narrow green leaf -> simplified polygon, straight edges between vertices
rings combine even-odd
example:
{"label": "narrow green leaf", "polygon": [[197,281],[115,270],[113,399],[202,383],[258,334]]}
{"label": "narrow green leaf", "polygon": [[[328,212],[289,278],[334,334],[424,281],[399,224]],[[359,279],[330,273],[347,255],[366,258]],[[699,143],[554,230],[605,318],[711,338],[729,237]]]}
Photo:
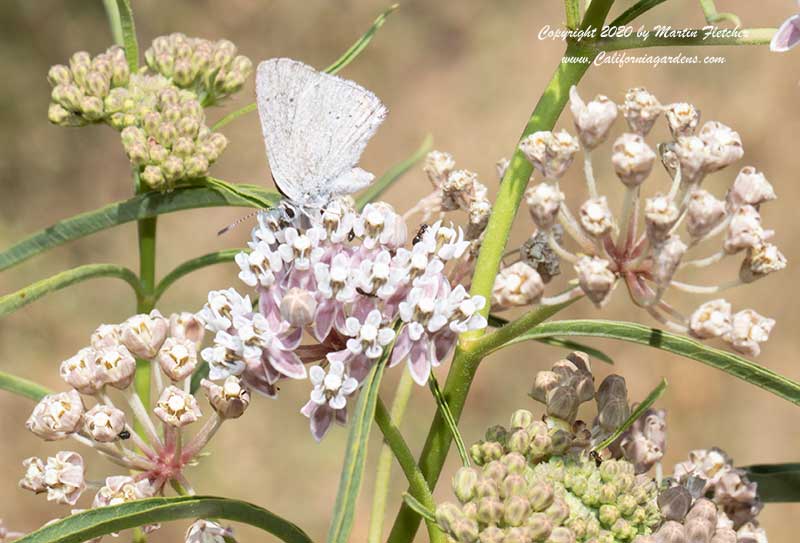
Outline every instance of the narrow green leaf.
{"label": "narrow green leaf", "polygon": [[431,150],[433,141],[432,136],[428,134],[419,148],[409,157],[401,162],[394,165],[388,170],[376,181],[365,190],[357,200],[357,207],[360,211],[369,203],[375,200],[393,184],[404,174],[408,171]]}
{"label": "narrow green leaf", "polygon": [[229,249],[200,256],[182,263],[163,278],[158,284],[154,292],[154,301],[157,301],[171,285],[184,276],[199,269],[212,265],[223,263],[232,262],[237,254],[243,251],[241,249]]}
{"label": "narrow green leaf", "polygon": [[383,25],[390,14],[398,8],[400,4],[393,4],[376,18],[370,28],[338,59],[324,70],[328,73],[335,74],[353,61],[367,46],[377,32]]}
{"label": "narrow green leaf", "polygon": [[0,318],[50,293],[67,287],[76,283],[95,278],[108,277],[113,277],[121,279],[128,283],[138,295],[141,291],[141,284],[136,274],[127,268],[112,264],[90,264],[77,267],[36,282],[10,294],[0,297]]}
{"label": "narrow green leaf", "polygon": [[281,199],[277,193],[255,185],[228,184],[215,179],[210,179],[203,185],[193,185],[180,187],[169,193],[150,192],[63,220],[24,239],[0,253],[0,271],[8,268],[49,249],[120,224],[182,210],[199,208],[228,206],[251,207],[263,207],[268,204],[273,205]]}
{"label": "narrow green leaf", "polygon": [[426,507],[410,494],[405,491],[402,496],[405,503],[414,511],[418,514],[425,519],[431,522],[436,522],[435,513]]}
{"label": "narrow green leaf", "polygon": [[200,387],[201,381],[207,378],[209,374],[210,368],[206,361],[201,361],[198,365],[192,375],[191,380],[190,387],[190,391],[193,395]]}
{"label": "narrow green leaf", "polygon": [[386,354],[373,367],[361,388],[356,406],[348,422],[350,426],[338,491],[327,539],[327,543],[348,543],[354,519],[356,505],[364,470],[368,446],[368,440],[375,413],[380,385],[387,358],[391,348],[386,348]]}
{"label": "narrow green leaf", "polygon": [[16,543],[79,543],[122,530],[144,525],[180,519],[215,518],[248,524],[264,531],[287,543],[311,543],[309,536],[294,524],[258,506],[239,500],[206,496],[179,496],[166,498],[151,498],[129,502],[119,505],[96,508],[72,515],[41,528],[17,540]]}
{"label": "narrow green leaf", "polygon": [[611,27],[627,25],[641,15],[668,0],[640,0],[625,11],[608,25]]}
{"label": "narrow green leaf", "polygon": [[[398,4],[394,4],[378,16],[368,30],[340,57],[324,71],[331,74],[335,74],[349,64],[365,49],[376,33],[383,25],[389,15],[400,6]],[[213,132],[218,130],[231,122],[248,113],[256,111],[258,105],[254,102],[246,105],[226,115],[218,121],[212,127]]]}
{"label": "narrow green leaf", "polygon": [[743,468],[750,480],[758,484],[758,493],[761,500],[765,502],[800,502],[800,463],[787,463],[785,464],[769,464],[748,466]]}
{"label": "narrow green leaf", "polygon": [[38,402],[43,397],[51,393],[49,389],[32,381],[0,371],[0,390],[4,390],[30,399]]}
{"label": "narrow green leaf", "polygon": [[[578,342],[556,338],[547,337],[535,339],[540,343],[573,351],[580,351],[584,352],[590,356],[608,364],[615,364],[612,358],[600,350]],[[488,322],[490,327],[499,328],[509,323],[508,320],[493,314],[488,315]]]}
{"label": "narrow green leaf", "polygon": [[663,378],[659,385],[654,389],[648,395],[637,407],[623,423],[607,438],[593,448],[594,452],[604,449],[609,446],[624,433],[627,429],[631,427],[636,420],[642,416],[644,412],[652,406],[667,388],[667,380]]}
{"label": "narrow green leaf", "polygon": [[431,374],[429,380],[429,386],[439,409],[449,429],[457,448],[463,466],[470,467],[470,461],[468,453],[454,417],[434,375]]}
{"label": "narrow green leaf", "polygon": [[109,24],[110,29],[114,43],[120,46],[124,47],[124,36],[123,38],[121,23],[119,9],[117,5],[117,0],[103,0],[104,6]]}
{"label": "narrow green leaf", "polygon": [[512,344],[521,341],[550,337],[576,336],[615,339],[652,347],[693,359],[720,370],[761,388],[800,406],[800,384],[788,378],[733,353],[710,347],[693,339],[635,323],[600,320],[565,320],[542,323],[505,344]]}
{"label": "narrow green leaf", "polygon": [[132,9],[129,0],[117,0],[117,4],[119,15],[126,58],[130,69],[131,73],[135,73],[138,69],[139,57],[139,53],[135,27]]}

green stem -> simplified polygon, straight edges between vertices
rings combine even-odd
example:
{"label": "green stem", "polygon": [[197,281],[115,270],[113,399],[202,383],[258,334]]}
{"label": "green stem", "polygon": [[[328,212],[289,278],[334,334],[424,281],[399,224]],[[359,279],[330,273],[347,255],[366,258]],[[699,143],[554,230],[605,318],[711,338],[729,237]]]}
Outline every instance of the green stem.
{"label": "green stem", "polygon": [[615,0],[593,0],[587,9],[581,26],[582,29],[594,28],[598,29],[602,27],[611,8]]}
{"label": "green stem", "polygon": [[159,300],[164,293],[171,285],[184,276],[201,268],[220,263],[224,263],[233,261],[236,255],[243,251],[240,249],[229,249],[196,257],[181,264],[168,274],[162,278],[154,290],[152,296],[154,305]]}
{"label": "green stem", "polygon": [[646,12],[663,3],[668,0],[641,0],[626,10],[609,24],[609,26],[613,27],[626,25]]}
{"label": "green stem", "polygon": [[[382,401],[378,398],[375,415],[375,420],[382,432],[386,443],[390,448],[409,482],[409,493],[428,509],[435,510],[435,504],[432,494],[425,477],[417,466],[413,455],[396,425],[392,422],[390,414]],[[444,535],[435,523],[426,519],[430,543],[445,543]]]}
{"label": "green stem", "polygon": [[[531,165],[517,147],[502,181],[489,222],[473,276],[472,293],[490,299],[491,291],[515,216],[532,172]],[[521,139],[536,131],[552,129],[562,110],[566,106],[570,87],[578,82],[592,63],[562,63],[557,68],[548,86],[536,106],[532,115],[523,132]],[[454,418],[458,422],[480,361],[479,357],[458,346],[443,391]],[[437,411],[432,423],[419,462],[419,467],[430,488],[434,488],[439,476],[452,441],[452,436],[441,413]],[[420,516],[403,503],[389,538],[389,543],[407,543],[412,541],[419,526]],[[614,0],[594,0],[587,12],[584,23],[595,21],[602,14],[600,25]],[[577,48],[572,44],[567,47],[565,56],[575,55]],[[465,341],[482,335],[478,333],[461,339]],[[488,314],[490,304],[486,304],[483,313]]]}
{"label": "green stem", "polygon": [[707,22],[711,24],[726,20],[732,23],[735,28],[741,26],[741,22],[738,16],[732,13],[722,13],[717,11],[714,0],[699,0]]}
{"label": "green stem", "polygon": [[580,5],[579,0],[564,0],[566,20],[566,26],[571,29],[577,29],[580,23]]}
{"label": "green stem", "polygon": [[[391,476],[391,469],[393,456],[392,450],[388,444],[384,443],[380,453],[376,473],[370,524],[368,539],[368,543],[381,543],[383,526]],[[390,420],[395,426],[399,427],[404,415],[414,384],[410,372],[404,371],[397,386],[390,414]]]}
{"label": "green stem", "polygon": [[676,47],[683,46],[727,46],[750,45],[764,45],[769,43],[777,30],[773,28],[753,28],[738,30],[743,36],[711,36],[705,37],[704,29],[692,29],[699,33],[696,37],[677,37],[657,36],[653,34],[646,38],[633,35],[629,37],[603,39],[582,43],[586,46],[593,48],[595,53],[621,50],[668,46]]}
{"label": "green stem", "polygon": [[108,20],[113,40],[116,45],[124,46],[124,40],[121,23],[120,15],[116,0],[103,0],[104,6]]}

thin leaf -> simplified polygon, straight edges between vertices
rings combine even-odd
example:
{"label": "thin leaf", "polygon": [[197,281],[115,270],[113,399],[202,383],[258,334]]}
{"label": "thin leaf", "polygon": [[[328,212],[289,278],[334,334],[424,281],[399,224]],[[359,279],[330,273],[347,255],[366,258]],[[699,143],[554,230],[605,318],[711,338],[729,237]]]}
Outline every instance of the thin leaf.
{"label": "thin leaf", "polygon": [[668,0],[641,0],[626,10],[609,25],[611,27],[621,26],[626,25],[641,15]]}
{"label": "thin leaf", "polygon": [[0,318],[50,293],[67,287],[76,283],[95,278],[112,277],[121,279],[128,283],[137,294],[141,294],[141,284],[136,274],[127,268],[111,264],[90,264],[77,267],[36,282],[10,294],[0,297]]}
{"label": "thin leaf", "polygon": [[117,0],[103,0],[103,2],[112,36],[114,43],[120,46],[124,47],[124,36],[123,38],[121,23],[119,9],[117,5]]}
{"label": "thin leaf", "polygon": [[131,73],[135,73],[138,69],[139,55],[138,45],[132,9],[129,0],[117,0],[117,4],[119,15],[125,54]]}
{"label": "thin leaf", "polygon": [[255,185],[234,185],[211,179],[204,185],[193,185],[180,187],[169,193],[150,192],[60,221],[20,241],[0,254],[0,272],[38,254],[67,242],[128,222],[188,209],[229,206],[250,207],[263,207],[267,203],[276,204],[281,197],[275,192],[264,189]]}
{"label": "thin leaf", "polygon": [[210,370],[209,364],[205,361],[201,361],[198,365],[192,375],[191,380],[190,387],[190,391],[193,395],[200,387],[201,381],[207,378],[209,374]]}
{"label": "thin leaf", "polygon": [[457,448],[463,466],[470,467],[470,461],[468,453],[454,417],[434,375],[431,374],[429,380],[429,386],[439,409],[450,431]]}
{"label": "thin leaf", "polygon": [[[399,7],[399,4],[394,4],[378,16],[368,30],[340,57],[324,71],[331,74],[335,74],[353,61],[367,46],[373,38],[376,33],[383,25],[390,14]],[[257,110],[257,105],[254,101],[226,115],[218,121],[211,127],[214,132],[240,117]]]}
{"label": "thin leaf", "polygon": [[47,525],[17,540],[16,543],[79,543],[122,530],[144,525],[180,519],[217,518],[248,524],[264,531],[287,543],[311,543],[311,539],[299,527],[261,507],[239,500],[206,496],[179,496],[166,498],[150,498],[117,505],[90,509]]}
{"label": "thin leaf", "polygon": [[[584,352],[590,356],[608,364],[614,364],[613,359],[608,355],[598,349],[586,345],[578,342],[556,338],[549,337],[536,339],[538,342],[555,347],[563,348],[572,351],[579,351]],[[499,328],[509,323],[508,320],[493,314],[488,315],[488,322],[490,327]]]}
{"label": "thin leaf", "polygon": [[367,46],[377,32],[383,25],[390,14],[398,8],[400,4],[393,4],[376,18],[370,28],[338,59],[325,70],[328,73],[335,74],[353,61]]}
{"label": "thin leaf", "polygon": [[[349,420],[350,427],[341,475],[332,519],[327,537],[327,543],[348,543],[353,524],[357,500],[363,475],[367,453],[368,441],[374,417],[381,380],[386,363],[387,355],[385,355],[373,366],[360,391],[356,407]],[[391,349],[387,348],[385,352],[389,353]]]}
{"label": "thin leaf", "polygon": [[43,397],[51,393],[49,389],[32,381],[0,371],[0,390],[4,390],[30,399],[38,402]]}
{"label": "thin leaf", "polygon": [[411,494],[404,492],[402,496],[405,503],[414,511],[422,517],[427,520],[431,522],[436,522],[435,513],[427,508],[415,498]]}
{"label": "thin leaf", "polygon": [[654,389],[648,395],[637,407],[630,415],[613,433],[600,443],[593,448],[594,452],[607,448],[615,441],[643,415],[645,411],[651,407],[660,397],[667,388],[667,380],[663,378],[659,385]]}
{"label": "thin leaf", "polygon": [[169,287],[179,279],[188,274],[199,269],[215,264],[231,262],[234,260],[236,255],[243,251],[240,249],[229,249],[200,256],[182,263],[163,278],[158,284],[153,294],[155,302],[159,299]]}
{"label": "thin leaf", "polygon": [[758,484],[757,492],[761,500],[765,502],[780,502],[784,503],[793,502],[800,502],[800,463],[788,463],[784,464],[771,464],[747,466],[743,468],[750,480]]}
{"label": "thin leaf", "polygon": [[576,336],[615,339],[652,347],[693,359],[720,370],[761,388],[800,406],[800,384],[788,378],[732,353],[711,347],[687,337],[633,323],[602,320],[565,320],[542,323],[505,344],[512,344],[521,341],[550,337]]}
{"label": "thin leaf", "polygon": [[432,136],[428,134],[421,145],[411,156],[387,170],[380,178],[366,189],[357,200],[357,207],[360,211],[369,203],[375,200],[409,170],[431,150],[433,142]]}

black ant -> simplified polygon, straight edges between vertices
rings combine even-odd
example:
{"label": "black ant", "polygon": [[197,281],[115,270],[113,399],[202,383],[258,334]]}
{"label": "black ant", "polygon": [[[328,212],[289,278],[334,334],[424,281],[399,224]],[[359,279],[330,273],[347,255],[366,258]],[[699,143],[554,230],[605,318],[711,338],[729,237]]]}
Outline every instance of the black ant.
{"label": "black ant", "polygon": [[599,453],[598,452],[593,450],[589,454],[590,459],[594,460],[596,464],[597,467],[600,467],[603,461]]}
{"label": "black ant", "polygon": [[358,293],[364,296],[372,298],[377,298],[377,295],[373,293],[369,293],[363,290],[361,287],[357,287],[356,290]]}
{"label": "black ant", "polygon": [[130,438],[131,436],[130,432],[126,429],[125,429],[120,432],[119,431],[118,437],[122,440],[126,440]]}
{"label": "black ant", "polygon": [[419,228],[418,232],[417,233],[414,237],[412,241],[412,245],[415,245],[421,241],[424,235],[429,228],[430,227],[427,223],[422,223]]}

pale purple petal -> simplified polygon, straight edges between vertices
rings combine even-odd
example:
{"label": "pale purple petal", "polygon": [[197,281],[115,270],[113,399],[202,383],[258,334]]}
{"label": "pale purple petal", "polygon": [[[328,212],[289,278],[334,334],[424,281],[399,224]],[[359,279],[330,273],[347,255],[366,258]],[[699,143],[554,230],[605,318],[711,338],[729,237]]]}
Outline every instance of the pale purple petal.
{"label": "pale purple petal", "polygon": [[431,367],[431,362],[428,357],[427,341],[421,341],[413,344],[410,354],[408,364],[411,375],[415,382],[421,386],[426,385],[430,375]]}
{"label": "pale purple petal", "polygon": [[335,418],[337,423],[341,425],[345,425],[347,421],[347,411],[346,409],[342,409],[335,412]]}
{"label": "pale purple petal", "polygon": [[269,363],[280,373],[288,377],[296,379],[302,379],[306,377],[306,369],[301,360],[293,352],[271,349],[264,353]]}
{"label": "pale purple petal", "polygon": [[312,328],[315,338],[322,343],[329,334],[333,324],[334,317],[336,313],[336,303],[329,300],[325,300],[319,305]]}
{"label": "pale purple petal", "polygon": [[310,427],[312,435],[318,443],[322,439],[327,432],[333,420],[333,411],[327,406],[319,406],[312,415],[310,419]]}
{"label": "pale purple petal", "polygon": [[404,327],[395,343],[389,365],[389,367],[393,367],[406,358],[413,345],[408,332],[407,327]]}
{"label": "pale purple petal", "polygon": [[800,14],[791,17],[784,22],[773,37],[770,44],[771,51],[776,52],[784,52],[789,50],[800,42]]}

